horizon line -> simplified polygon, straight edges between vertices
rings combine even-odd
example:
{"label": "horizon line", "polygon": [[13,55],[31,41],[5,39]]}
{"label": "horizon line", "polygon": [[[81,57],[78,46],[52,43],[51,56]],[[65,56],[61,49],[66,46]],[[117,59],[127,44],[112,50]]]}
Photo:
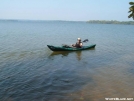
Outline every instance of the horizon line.
{"label": "horizon line", "polygon": [[63,22],[61,21],[66,22],[82,22],[95,21],[112,21],[125,22],[134,22],[132,21],[126,21],[112,20],[93,20],[81,21],[67,20],[44,20],[40,19],[42,20],[36,19],[38,20],[34,19],[6,19],[0,18],[1,21],[59,21]]}

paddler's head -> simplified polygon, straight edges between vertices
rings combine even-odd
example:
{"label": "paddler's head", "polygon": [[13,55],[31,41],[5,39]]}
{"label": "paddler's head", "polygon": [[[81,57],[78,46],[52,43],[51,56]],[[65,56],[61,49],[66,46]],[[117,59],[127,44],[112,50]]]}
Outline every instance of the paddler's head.
{"label": "paddler's head", "polygon": [[77,38],[78,41],[81,41],[81,38]]}

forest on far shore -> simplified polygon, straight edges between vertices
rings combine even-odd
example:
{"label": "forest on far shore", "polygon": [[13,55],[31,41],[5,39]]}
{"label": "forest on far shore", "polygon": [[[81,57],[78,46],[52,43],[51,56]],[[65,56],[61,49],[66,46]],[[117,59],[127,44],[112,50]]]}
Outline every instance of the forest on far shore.
{"label": "forest on far shore", "polygon": [[134,25],[134,21],[119,21],[113,20],[109,21],[103,20],[90,20],[88,21],[87,22],[87,23],[91,23],[100,24],[123,24],[130,25]]}

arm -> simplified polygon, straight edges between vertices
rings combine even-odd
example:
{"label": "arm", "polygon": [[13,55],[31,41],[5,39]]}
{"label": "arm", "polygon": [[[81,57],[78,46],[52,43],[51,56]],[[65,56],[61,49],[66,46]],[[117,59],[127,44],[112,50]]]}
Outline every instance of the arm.
{"label": "arm", "polygon": [[80,47],[84,46],[83,45],[82,41],[80,44]]}

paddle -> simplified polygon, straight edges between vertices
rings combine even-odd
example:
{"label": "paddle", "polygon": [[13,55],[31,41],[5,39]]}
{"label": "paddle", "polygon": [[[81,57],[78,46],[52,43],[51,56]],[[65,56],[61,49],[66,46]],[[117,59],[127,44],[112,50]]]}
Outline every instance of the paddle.
{"label": "paddle", "polygon": [[[64,47],[69,48],[71,46],[64,44],[61,45]],[[89,41],[88,39],[84,39],[86,40],[82,41],[83,43],[86,42],[85,43]]]}

